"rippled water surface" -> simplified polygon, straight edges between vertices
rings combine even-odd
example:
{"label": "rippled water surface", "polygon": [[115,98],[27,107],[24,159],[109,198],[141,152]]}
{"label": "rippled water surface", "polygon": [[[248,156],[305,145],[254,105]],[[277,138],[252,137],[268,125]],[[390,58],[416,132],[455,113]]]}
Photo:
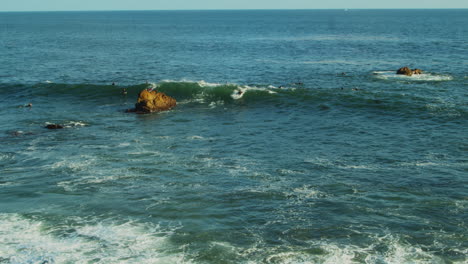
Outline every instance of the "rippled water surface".
{"label": "rippled water surface", "polygon": [[[467,133],[468,129],[467,72],[468,12],[464,10],[369,10],[277,11],[199,11],[0,13],[0,143],[0,263],[467,263]],[[152,87],[175,98],[179,105],[170,111],[141,115],[125,112],[134,106],[139,91]],[[396,75],[396,69],[404,66],[423,69],[423,75],[406,76]],[[65,129],[51,130],[43,128],[48,124],[61,124]]]}

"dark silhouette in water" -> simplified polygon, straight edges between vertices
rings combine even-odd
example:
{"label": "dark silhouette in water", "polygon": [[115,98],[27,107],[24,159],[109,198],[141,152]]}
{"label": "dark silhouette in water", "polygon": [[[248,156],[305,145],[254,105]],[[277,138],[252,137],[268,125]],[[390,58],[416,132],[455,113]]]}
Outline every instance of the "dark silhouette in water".
{"label": "dark silhouette in water", "polygon": [[60,129],[65,128],[61,125],[57,124],[49,124],[44,128],[51,129]]}
{"label": "dark silhouette in water", "polygon": [[27,108],[31,108],[32,107],[32,103],[27,103],[29,104],[17,106],[20,108],[27,107]]}

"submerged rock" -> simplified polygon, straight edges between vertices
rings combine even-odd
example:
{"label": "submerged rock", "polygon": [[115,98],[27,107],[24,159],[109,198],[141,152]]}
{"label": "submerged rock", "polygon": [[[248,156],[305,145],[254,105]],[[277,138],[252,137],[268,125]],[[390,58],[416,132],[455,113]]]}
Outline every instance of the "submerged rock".
{"label": "submerged rock", "polygon": [[412,70],[408,67],[403,67],[397,70],[397,74],[405,75],[410,76],[412,76],[414,74],[422,74],[422,70],[418,69],[414,69]]}
{"label": "submerged rock", "polygon": [[[168,110],[176,106],[176,100],[173,98],[161,92],[154,91],[146,89],[141,91],[138,98],[137,102],[135,106],[134,112],[148,113]],[[128,112],[132,112],[132,110],[128,110]]]}
{"label": "submerged rock", "polygon": [[61,125],[57,124],[49,124],[44,128],[51,129],[60,129],[65,128]]}

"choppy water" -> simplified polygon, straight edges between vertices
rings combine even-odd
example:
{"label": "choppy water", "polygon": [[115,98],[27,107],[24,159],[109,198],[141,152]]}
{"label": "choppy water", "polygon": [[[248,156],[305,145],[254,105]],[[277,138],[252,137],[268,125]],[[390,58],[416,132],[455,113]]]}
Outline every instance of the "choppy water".
{"label": "choppy water", "polygon": [[[381,10],[307,11],[197,11],[0,13],[0,263],[467,263],[467,178],[468,78],[467,74],[468,10]],[[124,112],[135,104],[138,91],[153,86],[178,100],[178,106],[170,111],[146,115],[137,115]],[[424,69],[424,74],[410,77],[394,75],[396,69],[403,66]],[[65,125],[63,130],[48,130],[43,127],[51,122]]]}

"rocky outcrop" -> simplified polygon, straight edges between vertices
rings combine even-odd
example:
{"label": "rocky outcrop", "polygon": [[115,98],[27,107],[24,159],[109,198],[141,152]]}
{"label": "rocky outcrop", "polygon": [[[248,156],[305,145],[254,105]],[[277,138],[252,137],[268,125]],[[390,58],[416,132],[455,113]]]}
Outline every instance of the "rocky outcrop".
{"label": "rocky outcrop", "polygon": [[422,70],[418,69],[414,69],[412,70],[408,67],[403,67],[397,70],[397,74],[405,75],[410,76],[412,76],[414,74],[422,74]]}
{"label": "rocky outcrop", "polygon": [[176,100],[173,98],[161,92],[154,91],[152,90],[146,89],[141,91],[138,98],[134,111],[141,113],[148,113],[168,110],[176,106]]}
{"label": "rocky outcrop", "polygon": [[403,67],[397,70],[397,74],[405,75],[410,76],[412,75],[412,72],[410,68],[408,67]]}

